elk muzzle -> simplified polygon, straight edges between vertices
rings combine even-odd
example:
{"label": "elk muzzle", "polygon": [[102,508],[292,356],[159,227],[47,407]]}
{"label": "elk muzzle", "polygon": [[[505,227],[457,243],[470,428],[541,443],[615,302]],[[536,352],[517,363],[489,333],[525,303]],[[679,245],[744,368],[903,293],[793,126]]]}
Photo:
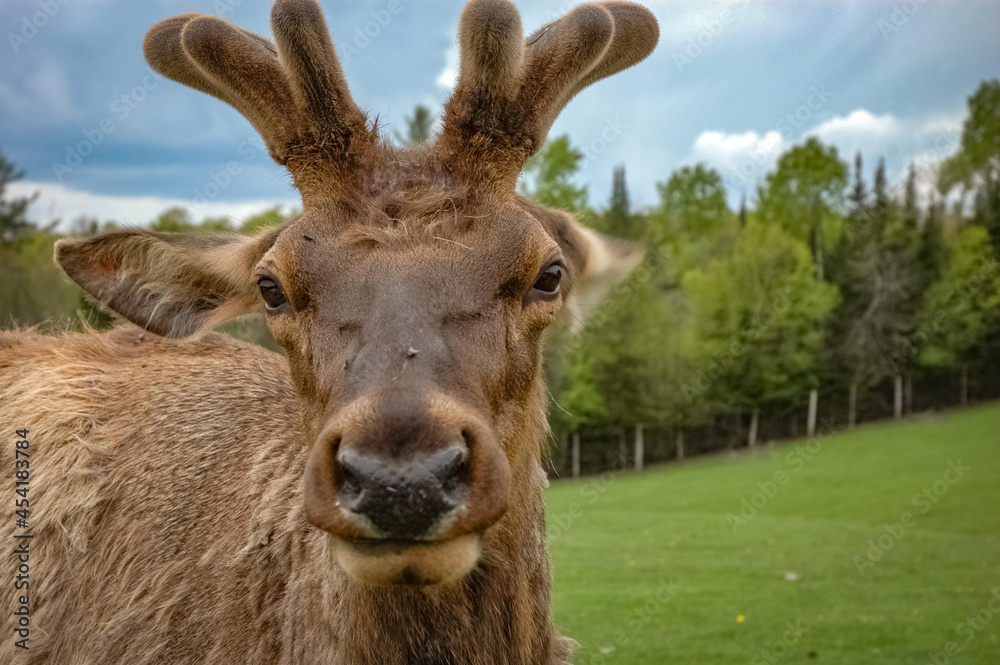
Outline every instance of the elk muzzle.
{"label": "elk muzzle", "polygon": [[441,394],[426,399],[414,391],[395,390],[390,393],[356,400],[332,418],[314,444],[306,467],[305,508],[310,522],[331,534],[334,554],[339,565],[356,579],[371,584],[442,584],[461,578],[473,569],[479,560],[481,533],[500,518],[506,509],[510,473],[507,459],[492,432],[472,410]]}

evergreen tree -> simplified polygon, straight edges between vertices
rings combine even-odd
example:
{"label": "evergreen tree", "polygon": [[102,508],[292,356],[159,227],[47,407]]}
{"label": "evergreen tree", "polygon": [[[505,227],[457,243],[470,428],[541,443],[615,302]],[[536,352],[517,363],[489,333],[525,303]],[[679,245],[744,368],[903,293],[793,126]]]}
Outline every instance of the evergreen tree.
{"label": "evergreen tree", "polygon": [[32,202],[37,198],[37,194],[32,197],[11,199],[7,197],[7,188],[9,184],[23,178],[24,172],[17,169],[13,162],[9,161],[0,150],[0,243],[15,243],[37,231],[36,226],[28,220],[27,211]]}
{"label": "evergreen tree", "polygon": [[621,165],[614,168],[613,174],[612,191],[608,209],[604,214],[600,230],[616,237],[632,239],[638,239],[644,230],[637,222],[638,218],[632,214],[630,200],[627,186],[625,166]]}
{"label": "evergreen tree", "polygon": [[924,224],[919,233],[919,246],[917,256],[917,264],[920,277],[920,291],[924,292],[939,278],[941,269],[946,256],[946,250],[943,232],[943,220],[945,212],[944,202],[931,200]]}
{"label": "evergreen tree", "polygon": [[871,215],[874,227],[873,234],[877,237],[884,237],[890,226],[891,204],[888,188],[888,183],[884,158],[880,158],[874,174],[872,196]]}
{"label": "evergreen tree", "polygon": [[403,147],[412,148],[423,146],[429,142],[433,133],[435,119],[431,109],[423,105],[417,105],[412,115],[405,118],[406,128],[405,134],[396,131],[396,139]]}

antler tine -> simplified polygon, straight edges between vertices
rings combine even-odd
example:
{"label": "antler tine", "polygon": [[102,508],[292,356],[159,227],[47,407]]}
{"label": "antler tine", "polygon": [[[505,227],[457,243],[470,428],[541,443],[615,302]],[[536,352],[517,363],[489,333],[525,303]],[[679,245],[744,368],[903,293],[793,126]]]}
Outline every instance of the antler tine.
{"label": "antler tine", "polygon": [[289,157],[289,148],[296,135],[300,120],[283,70],[272,45],[265,45],[231,23],[215,17],[201,17],[186,23],[181,35],[182,46],[194,63],[220,89],[236,100],[235,106],[263,136],[275,160],[285,165]]}
{"label": "antler tine", "polygon": [[[501,177],[503,173],[521,170],[520,147],[527,140],[522,126],[511,110],[523,82],[525,49],[520,14],[510,0],[473,0],[464,7],[459,26],[460,65],[458,81],[452,97],[445,106],[444,128],[439,139],[452,159],[466,164],[466,170],[477,171],[484,169]],[[507,154],[510,165],[495,165],[501,154]]]}
{"label": "antler tine", "polygon": [[608,50],[605,57],[579,82],[576,92],[599,80],[607,77],[634,65],[643,60],[654,50],[659,38],[659,27],[655,18],[647,8],[630,2],[612,0],[603,2],[599,5],[611,14],[615,27],[614,38],[614,47]]}
{"label": "antler tine", "polygon": [[463,13],[460,25],[460,76],[454,93],[445,108],[445,127],[440,140],[454,160],[462,160],[476,177],[498,180],[512,186],[525,161],[541,147],[553,122],[570,99],[589,84],[638,63],[650,54],[658,41],[659,31],[655,16],[640,5],[618,0],[580,5],[566,16],[541,28],[522,43],[520,21],[516,8],[508,0],[472,0]]}
{"label": "antler tine", "polygon": [[466,5],[461,18],[459,30],[460,56],[460,77],[457,89],[505,100],[512,100],[517,93],[523,77],[524,53],[525,49],[520,15],[515,6],[507,0],[474,0]]}
{"label": "antler tine", "polygon": [[528,38],[528,76],[524,88],[523,101],[531,104],[533,115],[530,125],[534,141],[531,153],[539,149],[555,119],[571,98],[584,87],[583,80],[605,57],[614,39],[616,26],[613,16],[602,5],[586,4],[577,7],[567,16],[540,29]]}
{"label": "antler tine", "polygon": [[171,17],[156,24],[146,35],[143,47],[145,57],[154,70],[163,75],[182,84],[218,98],[234,106],[236,101],[210,81],[203,72],[193,66],[181,43],[181,34],[185,25],[195,19],[204,17],[204,14],[188,13]]}
{"label": "antler tine", "polygon": [[374,136],[367,130],[365,116],[352,100],[319,6],[314,0],[277,0],[271,12],[277,47],[266,39],[219,18],[198,14],[185,14],[162,21],[150,30],[143,45],[147,60],[154,69],[165,76],[223,100],[241,112],[263,137],[274,160],[290,169],[304,200],[329,193],[343,182],[352,159],[366,147],[374,144]]}
{"label": "antler tine", "polygon": [[218,18],[199,14],[186,14],[162,21],[150,30],[144,42],[144,50],[148,63],[159,73],[178,82],[215,96],[233,106],[250,121],[265,140],[275,161],[283,164],[288,160],[287,148],[295,131],[288,115],[296,116],[293,99],[273,46],[266,40]]}
{"label": "antler tine", "polygon": [[287,70],[298,105],[305,110],[322,134],[321,139],[332,140],[345,150],[349,148],[352,136],[356,134],[367,135],[366,118],[351,96],[339,59],[336,54],[321,8],[315,0],[277,0],[272,8],[271,21],[281,59]]}

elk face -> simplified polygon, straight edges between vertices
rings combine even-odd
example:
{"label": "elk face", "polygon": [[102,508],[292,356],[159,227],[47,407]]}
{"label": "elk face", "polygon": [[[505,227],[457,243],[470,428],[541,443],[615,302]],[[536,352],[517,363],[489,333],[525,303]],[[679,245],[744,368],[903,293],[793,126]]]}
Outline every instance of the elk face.
{"label": "elk face", "polygon": [[160,73],[225,100],[243,112],[264,136],[275,159],[289,168],[303,197],[303,213],[280,229],[251,239],[233,235],[210,238],[127,231],[58,245],[57,258],[73,279],[113,310],[153,332],[178,338],[208,330],[237,315],[263,311],[273,335],[285,350],[311,433],[303,499],[308,520],[330,534],[338,563],[355,578],[373,584],[440,584],[461,578],[477,564],[483,535],[537,479],[540,442],[519,435],[543,420],[547,397],[540,376],[540,336],[573,294],[589,300],[633,267],[635,258],[561,214],[535,206],[515,194],[514,185],[523,163],[541,144],[558,111],[578,89],[643,59],[656,43],[656,21],[643,9],[625,1],[583,6],[524,41],[517,10],[506,0],[475,0],[466,7],[460,27],[462,62],[458,87],[446,108],[444,129],[433,147],[407,154],[381,145],[352,101],[315,0],[278,0],[271,15],[277,46],[219,19],[189,14],[162,22],[146,38],[146,57]]}
{"label": "elk face", "polygon": [[546,400],[539,373],[540,334],[556,316],[586,263],[587,237],[559,215],[532,214],[530,204],[513,198],[454,206],[455,198],[441,199],[443,210],[393,219],[378,211],[362,225],[331,225],[327,219],[305,215],[283,232],[254,270],[271,330],[286,351],[300,392],[317,420],[306,475],[306,508],[310,521],[334,535],[341,564],[361,579],[378,583],[443,581],[463,576],[478,560],[480,534],[502,516],[510,499],[512,473],[533,477],[538,452],[517,448],[526,419],[541,419]]}

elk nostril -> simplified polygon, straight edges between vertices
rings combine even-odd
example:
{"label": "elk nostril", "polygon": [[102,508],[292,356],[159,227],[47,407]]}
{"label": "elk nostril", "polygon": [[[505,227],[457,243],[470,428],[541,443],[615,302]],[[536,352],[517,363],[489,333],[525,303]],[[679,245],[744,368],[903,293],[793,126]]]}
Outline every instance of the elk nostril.
{"label": "elk nostril", "polygon": [[448,494],[452,494],[467,483],[468,477],[468,471],[469,451],[467,447],[453,446],[445,451],[439,467],[435,472],[443,490]]}
{"label": "elk nostril", "polygon": [[341,497],[348,502],[352,502],[358,500],[365,489],[366,483],[366,477],[364,471],[356,465],[351,456],[342,454],[338,456],[337,472]]}

